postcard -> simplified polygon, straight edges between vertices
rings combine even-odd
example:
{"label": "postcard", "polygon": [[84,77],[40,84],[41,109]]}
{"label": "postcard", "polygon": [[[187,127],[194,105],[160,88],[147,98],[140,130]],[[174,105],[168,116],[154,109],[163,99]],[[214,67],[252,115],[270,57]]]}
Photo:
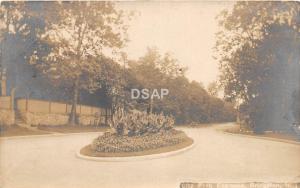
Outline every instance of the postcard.
{"label": "postcard", "polygon": [[295,1],[0,1],[0,188],[7,188],[294,188],[300,188],[300,3]]}

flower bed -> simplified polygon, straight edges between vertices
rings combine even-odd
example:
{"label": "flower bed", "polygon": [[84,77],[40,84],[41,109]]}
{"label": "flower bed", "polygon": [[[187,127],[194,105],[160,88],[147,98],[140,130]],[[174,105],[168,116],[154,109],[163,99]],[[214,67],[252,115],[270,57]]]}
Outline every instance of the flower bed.
{"label": "flower bed", "polygon": [[187,136],[184,132],[175,130],[173,130],[164,133],[160,132],[160,133],[146,135],[140,136],[116,136],[115,134],[107,133],[100,137],[96,138],[92,144],[86,146],[80,150],[81,155],[93,157],[123,157],[142,156],[155,154],[166,153],[183,149],[188,147],[193,144],[193,140]]}
{"label": "flower bed", "polygon": [[124,110],[118,110],[114,116],[113,119],[111,126],[113,130],[113,132],[120,136],[128,135],[129,136],[140,136],[146,134],[154,134],[163,131],[167,131],[173,128],[174,122],[174,121],[173,117],[167,116],[162,115],[164,114],[149,114],[145,112],[136,111],[126,112],[122,111]]}
{"label": "flower bed", "polygon": [[171,146],[181,143],[186,141],[188,137],[181,131],[176,130],[172,129],[172,130],[161,132],[155,134],[151,134],[140,136],[118,136],[114,134],[109,133],[105,133],[105,134],[95,139],[91,146],[92,149],[97,152],[106,152],[110,153],[127,152],[137,152],[154,149]]}
{"label": "flower bed", "polygon": [[194,142],[182,131],[178,131],[173,128],[174,122],[172,117],[165,116],[161,114],[148,114],[144,112],[134,112],[126,113],[120,110],[115,116],[111,126],[111,131],[105,133],[94,140],[91,145],[87,146],[81,150],[82,154],[90,156],[108,157],[127,156],[136,156],[161,153],[178,150],[189,146]]}

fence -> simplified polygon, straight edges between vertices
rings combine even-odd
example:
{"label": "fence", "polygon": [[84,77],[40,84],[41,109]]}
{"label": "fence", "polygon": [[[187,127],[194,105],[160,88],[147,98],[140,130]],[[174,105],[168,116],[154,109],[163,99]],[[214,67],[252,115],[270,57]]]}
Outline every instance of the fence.
{"label": "fence", "polygon": [[[31,99],[16,99],[16,112],[17,121],[21,122],[24,124],[31,126],[35,126],[44,125],[51,126],[64,125],[68,123],[69,115],[71,112],[72,105],[70,104],[56,102],[39,100]],[[78,104],[76,107],[76,112],[78,116],[78,123],[82,125],[94,125],[98,126],[99,125],[106,124],[109,119],[110,114],[110,110],[104,108],[100,108]]]}
{"label": "fence", "polygon": [[[18,99],[16,103],[17,103],[17,110],[23,112],[41,113],[50,114],[69,114],[71,111],[72,105],[70,104],[55,102],[50,101],[46,101],[30,99]],[[106,108],[100,108],[89,106],[78,104],[76,108],[76,113],[80,115],[96,115],[94,114],[103,115],[110,115],[110,111],[105,109]]]}
{"label": "fence", "polygon": [[12,101],[10,96],[0,96],[0,109],[12,110],[13,109],[12,105]]}
{"label": "fence", "polygon": [[[60,125],[67,124],[68,122],[69,115],[71,112],[72,105],[70,104],[48,101],[29,99],[18,99],[14,101],[11,96],[0,96],[0,125],[11,125],[15,123],[19,123],[29,125]],[[98,125],[105,124],[111,115],[111,110],[78,104],[76,108],[76,112],[78,116],[78,120],[80,124],[85,125]],[[14,106],[14,102],[16,102],[16,106]]]}
{"label": "fence", "polygon": [[4,126],[2,125],[8,126],[13,125],[15,122],[15,116],[13,108],[13,102],[10,96],[0,96],[0,126]]}

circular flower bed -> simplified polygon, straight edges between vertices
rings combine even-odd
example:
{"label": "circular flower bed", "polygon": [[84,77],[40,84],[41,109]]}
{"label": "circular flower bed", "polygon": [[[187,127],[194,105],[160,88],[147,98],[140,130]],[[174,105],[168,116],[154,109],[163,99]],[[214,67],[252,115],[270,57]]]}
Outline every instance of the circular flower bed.
{"label": "circular flower bed", "polygon": [[155,154],[167,152],[174,151],[190,146],[193,142],[193,140],[187,136],[184,132],[173,129],[161,132],[153,134],[144,135],[140,136],[118,136],[115,134],[109,133],[105,133],[94,140],[92,144],[87,146],[81,150],[81,154],[90,156],[103,157],[116,157],[137,156]]}
{"label": "circular flower bed", "polygon": [[193,142],[184,132],[173,129],[174,121],[172,117],[165,116],[162,114],[150,114],[143,112],[134,111],[125,113],[123,110],[119,110],[114,116],[111,127],[112,128],[111,132],[107,132],[95,139],[91,145],[87,146],[81,150],[81,154],[90,156],[109,157],[131,156],[155,154],[178,150],[190,146]]}

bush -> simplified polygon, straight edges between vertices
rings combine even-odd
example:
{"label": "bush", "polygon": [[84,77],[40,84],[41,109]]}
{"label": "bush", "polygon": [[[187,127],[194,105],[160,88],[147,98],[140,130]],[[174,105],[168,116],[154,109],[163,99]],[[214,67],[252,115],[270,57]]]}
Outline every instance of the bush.
{"label": "bush", "polygon": [[124,111],[120,110],[115,113],[111,127],[115,130],[112,132],[107,132],[95,139],[91,145],[91,149],[97,152],[115,153],[124,152],[137,152],[154,149],[176,145],[184,142],[185,143],[190,141],[191,139],[187,137],[184,132],[173,129],[174,121],[172,117],[165,116],[162,114],[147,114],[146,112],[134,111],[129,112],[125,113]]}
{"label": "bush", "polygon": [[101,136],[95,139],[91,145],[92,150],[99,152],[113,153],[124,152],[137,152],[154,149],[171,146],[181,143],[185,142],[189,139],[184,132],[173,129],[170,130],[141,136],[119,136],[115,134],[108,132]]}
{"label": "bush", "polygon": [[174,124],[174,120],[173,118],[168,116],[164,116],[163,114],[147,114],[146,112],[134,111],[133,111],[126,113],[122,110],[118,110],[115,114],[113,118],[112,127],[117,135],[123,135],[134,136],[147,134],[151,134],[172,129]]}

